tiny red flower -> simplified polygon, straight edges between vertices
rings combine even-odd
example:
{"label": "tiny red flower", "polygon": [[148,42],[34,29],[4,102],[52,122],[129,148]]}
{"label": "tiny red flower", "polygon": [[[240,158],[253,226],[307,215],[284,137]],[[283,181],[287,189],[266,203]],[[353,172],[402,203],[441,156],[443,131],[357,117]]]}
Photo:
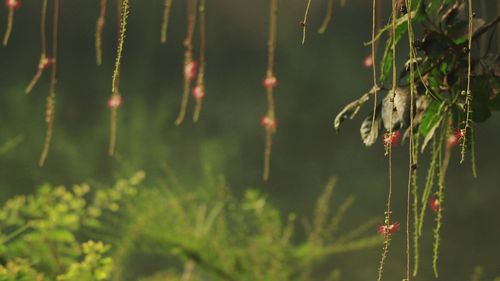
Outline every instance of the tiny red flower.
{"label": "tiny red flower", "polygon": [[19,0],[6,0],[5,4],[7,8],[11,9],[15,9],[19,8],[21,4]]}
{"label": "tiny red flower", "polygon": [[112,95],[108,101],[108,103],[107,104],[110,109],[115,109],[121,106],[123,101],[121,95]]}
{"label": "tiny red flower", "polygon": [[436,213],[438,212],[440,207],[440,203],[439,199],[435,196],[432,196],[429,201],[429,207],[432,211]]}
{"label": "tiny red flower", "polygon": [[394,222],[394,223],[387,226],[388,225],[379,225],[377,231],[379,233],[383,235],[391,235],[400,230],[400,226],[399,222]]}
{"label": "tiny red flower", "polygon": [[373,60],[371,55],[368,55],[363,61],[363,66],[367,68],[371,67],[373,64]]}
{"label": "tiny red flower", "polygon": [[194,86],[192,93],[193,97],[198,101],[202,100],[206,94],[203,88],[204,87],[199,85],[195,87]]}
{"label": "tiny red flower", "polygon": [[276,120],[267,116],[263,116],[261,119],[261,124],[264,128],[269,129],[275,129],[276,127]]}
{"label": "tiny red flower", "polygon": [[55,60],[51,58],[44,58],[40,63],[38,67],[41,69],[45,69],[49,67],[54,64]]}
{"label": "tiny red flower", "polygon": [[384,145],[386,146],[393,145],[397,144],[401,136],[401,132],[400,131],[397,131],[393,132],[391,133],[393,134],[385,133],[383,137]]}
{"label": "tiny red flower", "polygon": [[457,145],[461,140],[464,136],[464,130],[462,129],[458,129],[460,130],[456,130],[454,134],[449,136],[447,141],[448,145],[448,147],[453,147]]}
{"label": "tiny red flower", "polygon": [[277,84],[278,82],[276,77],[272,76],[270,77],[268,77],[263,80],[263,87],[267,89],[272,88],[273,88],[278,85]]}
{"label": "tiny red flower", "polygon": [[197,62],[193,60],[194,61],[192,61],[185,65],[184,69],[184,73],[185,77],[189,80],[193,80],[196,76],[197,68]]}

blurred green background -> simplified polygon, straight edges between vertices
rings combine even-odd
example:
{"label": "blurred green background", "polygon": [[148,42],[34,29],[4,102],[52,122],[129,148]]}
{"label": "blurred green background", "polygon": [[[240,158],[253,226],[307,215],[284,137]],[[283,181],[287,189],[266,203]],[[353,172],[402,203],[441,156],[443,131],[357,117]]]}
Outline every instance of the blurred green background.
{"label": "blurred green background", "polygon": [[[332,127],[333,117],[344,105],[371,88],[371,71],[362,65],[370,50],[362,44],[369,40],[371,32],[371,8],[367,1],[350,0],[344,8],[335,5],[333,20],[325,36],[316,33],[324,14],[326,1],[313,1],[306,45],[300,46],[301,32],[299,25],[306,4],[304,0],[280,1],[276,72],[279,82],[276,92],[278,127],[274,142],[269,183],[260,182],[264,136],[259,121],[266,109],[264,88],[260,85],[265,73],[268,14],[268,1],[216,0],[207,1],[207,93],[199,124],[192,124],[190,117],[179,128],[174,125],[182,90],[183,41],[186,26],[184,1],[174,1],[167,45],[161,45],[159,40],[163,0],[132,0],[122,68],[121,85],[124,103],[119,112],[117,155],[114,159],[107,156],[109,113],[106,103],[111,91],[111,78],[115,55],[116,21],[115,1],[110,1],[104,35],[102,66],[96,66],[94,43],[95,22],[99,12],[99,0],[87,1],[62,1],[58,67],[58,82],[54,138],[46,167],[37,166],[45,135],[44,111],[48,85],[48,72],[29,96],[23,90],[34,74],[39,58],[39,2],[24,1],[22,8],[16,11],[14,27],[9,46],[0,49],[0,144],[19,136],[20,145],[0,156],[0,198],[2,202],[16,194],[32,192],[38,185],[46,182],[68,185],[84,181],[110,183],[117,177],[139,169],[145,169],[150,183],[160,182],[170,169],[186,186],[199,183],[204,165],[210,165],[215,173],[224,174],[236,194],[250,187],[257,187],[268,194],[271,201],[286,212],[296,212],[300,217],[310,214],[316,198],[331,175],[338,175],[339,184],[333,204],[352,194],[358,199],[343,225],[349,228],[384,212],[387,189],[388,167],[382,143],[368,149],[363,146],[359,136],[360,118],[345,125],[338,136]],[[476,151],[479,178],[473,179],[469,163],[458,165],[458,148],[454,153],[447,184],[440,264],[442,280],[467,280],[476,265],[482,266],[489,277],[500,275],[500,206],[498,199],[500,195],[500,116],[496,115],[485,123],[476,126]],[[368,280],[375,277],[381,248],[335,256],[328,264],[342,269],[342,280]],[[407,149],[403,146],[394,149],[394,217],[404,223],[407,170]],[[404,270],[404,234],[394,236],[386,271],[387,280],[400,280]],[[427,222],[422,248],[420,281],[431,279],[431,220]],[[1,8],[0,26],[4,27],[7,11]],[[426,166],[420,166],[420,180],[425,177]],[[191,103],[188,117],[193,113]],[[361,116],[369,113],[366,107]]]}

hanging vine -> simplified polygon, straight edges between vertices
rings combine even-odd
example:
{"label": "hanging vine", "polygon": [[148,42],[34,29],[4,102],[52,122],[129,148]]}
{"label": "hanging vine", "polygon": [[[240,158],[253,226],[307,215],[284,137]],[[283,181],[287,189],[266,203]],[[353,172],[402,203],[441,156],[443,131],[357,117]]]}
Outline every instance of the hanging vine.
{"label": "hanging vine", "polygon": [[41,77],[44,71],[51,66],[54,62],[53,58],[48,57],[47,54],[46,31],[47,4],[48,0],[43,0],[42,2],[40,20],[40,27],[41,49],[40,59],[39,61],[36,72],[30,83],[28,85],[25,91],[26,93],[30,93]]}
{"label": "hanging vine", "polygon": [[42,152],[39,161],[39,166],[43,166],[45,162],[49,152],[53,133],[54,117],[55,113],[56,91],[57,77],[57,62],[58,40],[59,18],[59,0],[53,0],[53,11],[52,34],[52,63],[50,80],[49,93],[46,103],[45,119],[46,125],[47,123],[46,135]]}
{"label": "hanging vine", "polygon": [[277,124],[275,116],[275,109],[273,91],[276,86],[278,81],[274,74],[274,66],[276,46],[277,26],[278,0],[270,0],[270,20],[269,27],[268,50],[268,59],[266,76],[263,82],[263,85],[266,90],[267,102],[267,114],[261,118],[261,124],[264,128],[265,132],[265,147],[264,151],[263,180],[266,181],[269,179],[270,171],[270,163],[272,148],[272,139],[273,135],[276,131]]}
{"label": "hanging vine", "polygon": [[119,82],[123,49],[125,37],[127,21],[129,13],[129,0],[121,0],[120,19],[120,29],[117,49],[117,53],[114,70],[112,78],[112,91],[110,99],[108,101],[108,106],[111,111],[111,120],[110,139],[109,148],[108,152],[110,156],[114,155],[116,143],[117,119],[117,112],[122,103],[122,99],[119,88]]}
{"label": "hanging vine", "polygon": [[187,32],[186,37],[183,43],[185,49],[184,54],[184,68],[183,73],[184,85],[179,112],[175,122],[176,125],[181,125],[185,117],[187,107],[189,100],[189,94],[191,90],[191,81],[196,77],[197,69],[197,62],[193,58],[193,37],[196,24],[196,0],[187,0]]}
{"label": "hanging vine", "polygon": [[206,60],[205,56],[206,48],[206,33],[205,4],[205,0],[199,0],[199,29],[200,36],[199,63],[199,68],[197,80],[197,83],[193,90],[193,97],[195,100],[195,109],[193,115],[193,121],[198,122],[204,98],[206,94],[205,89],[205,70]]}
{"label": "hanging vine", "polygon": [[[384,224],[378,228],[385,238],[378,279],[381,280],[391,235],[400,225],[390,220],[391,213],[390,202],[392,186],[392,145],[401,139],[408,139],[408,150],[409,156],[406,207],[406,280],[410,279],[411,248],[413,251],[413,277],[418,273],[420,239],[422,235],[426,211],[430,210],[436,213],[437,226],[434,231],[433,266],[436,276],[440,236],[440,230],[443,219],[442,204],[444,197],[445,176],[449,163],[449,154],[453,147],[461,145],[462,163],[466,150],[470,150],[472,164],[472,175],[476,177],[473,122],[483,122],[491,116],[491,111],[498,110],[500,79],[497,69],[500,64],[499,57],[481,53],[478,58],[474,58],[471,49],[472,43],[491,32],[490,39],[500,19],[500,15],[488,22],[473,16],[472,0],[458,0],[425,2],[421,0],[398,0],[392,2],[392,10],[390,23],[383,27],[377,29],[377,1],[372,1],[372,39],[367,45],[371,45],[371,58],[375,58],[376,52],[375,44],[381,39],[383,34],[388,34],[386,47],[379,68],[380,76],[377,80],[376,66],[371,64],[374,76],[372,89],[343,108],[335,118],[334,125],[337,131],[345,120],[354,118],[364,103],[374,96],[373,111],[363,120],[360,130],[362,140],[366,146],[373,146],[382,130],[387,130],[382,139],[389,159],[389,188],[388,203]],[[417,186],[418,152],[424,152],[428,143],[432,143],[430,162],[423,190],[419,191]],[[396,46],[406,33],[408,37],[409,53],[404,69],[396,73]],[[392,72],[392,88],[388,89],[383,86]],[[377,99],[377,92],[389,92],[380,103]],[[412,27],[418,23],[421,36],[417,38]],[[438,174],[437,190],[433,193],[436,175]],[[489,51],[491,46],[491,39],[484,50]]]}

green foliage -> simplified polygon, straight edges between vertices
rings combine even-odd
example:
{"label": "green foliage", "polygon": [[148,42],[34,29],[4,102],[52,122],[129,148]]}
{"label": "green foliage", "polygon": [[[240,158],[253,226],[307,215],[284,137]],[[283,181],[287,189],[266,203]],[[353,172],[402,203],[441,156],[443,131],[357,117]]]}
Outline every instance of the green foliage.
{"label": "green foliage", "polygon": [[[114,257],[116,262],[124,261],[133,253],[141,253],[169,259],[174,258],[184,264],[184,270],[179,266],[166,270],[163,266],[158,267],[159,274],[145,280],[180,280],[181,275],[189,274],[193,280],[258,280],[309,280],[327,257],[339,253],[380,245],[381,237],[377,235],[369,236],[362,236],[366,231],[374,226],[374,221],[350,232],[339,232],[339,225],[342,217],[353,202],[352,198],[345,201],[334,215],[331,211],[330,203],[334,182],[330,182],[319,199],[312,221],[306,223],[307,239],[297,242],[292,239],[295,229],[295,214],[289,214],[284,220],[282,214],[268,202],[266,196],[256,190],[251,189],[246,191],[242,199],[237,199],[230,193],[223,179],[208,177],[203,186],[193,190],[173,184],[163,188],[143,190],[128,206],[126,211],[127,223],[120,228],[124,236],[119,244],[119,250]],[[120,279],[130,275],[130,267],[117,269],[115,278]],[[126,264],[135,264],[133,260]]]}
{"label": "green foliage", "polygon": [[[290,214],[284,219],[282,213],[268,202],[267,197],[257,190],[248,189],[240,200],[231,195],[223,178],[206,177],[205,183],[198,188],[191,189],[172,183],[168,187],[143,189],[139,193],[137,187],[144,178],[144,173],[140,172],[126,180],[118,180],[114,187],[92,190],[88,184],[77,185],[70,189],[45,185],[39,188],[36,194],[27,196],[18,196],[6,202],[0,212],[1,228],[1,257],[7,261],[0,269],[0,280],[46,280],[69,281],[120,280],[147,275],[151,276],[140,280],[188,280],[224,280],[310,280],[326,258],[334,254],[381,245],[380,235],[362,236],[366,231],[373,228],[377,221],[373,220],[351,231],[343,232],[340,227],[342,218],[355,201],[351,196],[341,204],[336,212],[331,211],[331,201],[335,183],[333,178],[327,185],[324,192],[318,199],[312,220],[305,220],[307,237],[300,241],[292,239],[295,231],[295,214]],[[129,263],[135,259],[151,255],[171,261],[150,272],[143,272]],[[336,268],[330,275],[330,280],[338,280],[339,272]]]}
{"label": "green foliage", "polygon": [[[99,242],[90,241],[82,244],[84,237],[83,232],[100,227],[100,219],[105,212],[116,212],[125,199],[136,194],[136,187],[144,177],[144,173],[140,172],[127,180],[119,180],[113,188],[98,190],[92,193],[88,184],[76,185],[70,190],[62,186],[53,188],[49,185],[45,185],[39,188],[35,195],[19,196],[7,201],[0,211],[0,256],[7,261],[6,266],[0,269],[8,280],[107,280],[111,271],[111,260],[103,255],[108,251],[109,247]],[[78,261],[83,255],[83,261]]]}

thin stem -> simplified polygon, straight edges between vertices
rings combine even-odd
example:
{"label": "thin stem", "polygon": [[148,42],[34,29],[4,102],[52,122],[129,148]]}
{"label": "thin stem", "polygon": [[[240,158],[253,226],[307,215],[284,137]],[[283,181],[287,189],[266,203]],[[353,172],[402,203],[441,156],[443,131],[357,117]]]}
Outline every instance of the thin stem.
{"label": "thin stem", "polygon": [[376,60],[375,58],[376,56],[376,44],[374,39],[377,26],[377,0],[373,0],[372,3],[372,34],[371,50],[372,66],[373,82],[374,96],[374,100],[372,120],[372,129],[371,127],[372,133],[374,130],[378,130],[378,128],[375,128],[375,123],[377,107],[378,100],[377,99],[377,93],[379,88],[377,84]]}
{"label": "thin stem", "polygon": [[304,15],[303,21],[301,23],[303,31],[302,40],[301,42],[303,46],[304,45],[306,37],[306,33],[307,21],[308,15],[312,0],[308,0],[306,8]]}
{"label": "thin stem", "polygon": [[[125,37],[127,21],[129,12],[129,0],[124,0],[121,2],[120,15],[120,29],[117,49],[117,53],[114,70],[112,78],[112,89],[111,98],[120,98],[119,85],[119,81],[121,66],[122,55]],[[117,114],[118,106],[112,106],[111,109],[110,141],[109,146],[108,154],[113,157],[114,153],[116,144],[117,120]]]}
{"label": "thin stem", "polygon": [[160,38],[162,44],[167,42],[167,34],[169,22],[170,13],[172,5],[173,0],[165,0],[164,2],[164,6],[162,22]]}
{"label": "thin stem", "polygon": [[96,23],[95,41],[96,57],[96,61],[97,65],[101,65],[102,63],[102,37],[103,29],[105,24],[106,10],[107,0],[101,0],[100,5],[100,13]]}
{"label": "thin stem", "polygon": [[184,57],[184,84],[179,113],[175,121],[175,125],[180,125],[184,120],[189,99],[189,95],[192,77],[187,72],[191,72],[185,70],[188,68],[192,68],[194,63],[192,57],[193,47],[192,43],[196,22],[196,7],[195,0],[187,0],[187,34],[183,44],[185,48]]}
{"label": "thin stem", "polygon": [[[275,79],[274,74],[274,66],[276,46],[277,26],[278,0],[270,0],[270,21],[269,28],[268,51],[268,62],[266,74],[266,79]],[[272,148],[272,136],[276,130],[275,126],[265,126],[265,144],[263,170],[263,181],[267,181],[269,179],[270,171],[270,163]],[[273,87],[266,87],[267,107],[268,105],[266,117],[273,122],[275,122],[275,109],[273,91]]]}
{"label": "thin stem", "polygon": [[[392,0],[392,24],[391,28],[392,44],[392,54],[393,58],[392,67],[393,73],[392,82],[391,105],[394,109],[394,98],[396,93],[397,85],[396,58],[395,42],[396,20],[396,0]],[[389,188],[387,198],[387,203],[385,215],[385,224],[386,228],[389,228],[391,221],[391,212],[392,190],[392,144],[393,143],[389,142],[388,147],[389,171]],[[380,262],[377,281],[381,281],[382,279],[384,265],[388,254],[391,237],[390,232],[386,232],[384,239],[382,256]],[[391,114],[390,119],[390,123],[389,136],[391,136],[393,131],[392,125],[393,123],[393,114]]]}
{"label": "thin stem", "polygon": [[472,94],[470,90],[471,82],[471,66],[472,62],[471,55],[472,44],[473,26],[473,17],[472,4],[472,0],[468,0],[468,22],[469,20],[468,29],[468,56],[467,79],[467,87],[465,104],[466,110],[466,118],[463,131],[463,140],[461,150],[461,158],[460,163],[464,163],[467,144],[467,133],[468,129],[472,126],[470,118],[471,112],[471,106],[470,102],[472,99]]}
{"label": "thin stem", "polygon": [[39,162],[39,167],[43,166],[46,160],[49,151],[52,138],[53,130],[54,119],[55,109],[56,89],[57,79],[57,62],[58,40],[59,9],[59,0],[54,0],[53,5],[53,12],[52,35],[52,55],[53,63],[51,68],[51,72],[49,94],[47,98],[45,120],[47,124],[46,136],[41,156]]}
{"label": "thin stem", "polygon": [[[436,226],[434,230],[433,258],[433,269],[435,277],[438,278],[438,274],[437,265],[439,251],[440,239],[440,230],[442,226],[444,194],[446,173],[449,165],[451,154],[451,150],[452,146],[447,145],[445,150],[444,157],[440,165],[438,186],[437,199],[439,200],[436,221]],[[447,134],[449,130],[448,126],[444,128],[445,134]],[[439,145],[443,145],[442,143]]]}
{"label": "thin stem", "polygon": [[[205,16],[206,16],[205,11],[205,0],[200,0],[200,4],[198,10],[200,14],[200,68],[198,72],[198,76],[197,87],[203,91],[203,94],[205,94],[205,72],[206,62],[205,55],[207,42],[206,34],[205,21],[206,23]],[[196,103],[193,115],[193,120],[196,124],[200,117],[201,108],[203,104],[203,97],[201,97],[196,99]]]}
{"label": "thin stem", "polygon": [[326,30],[332,18],[333,13],[334,1],[335,0],[328,0],[325,17],[322,24],[318,30],[318,33],[322,34],[325,33]]}
{"label": "thin stem", "polygon": [[13,27],[14,13],[15,8],[11,7],[10,6],[8,14],[7,25],[3,40],[3,45],[7,47],[8,43],[10,36]]}
{"label": "thin stem", "polygon": [[40,22],[40,29],[41,51],[39,63],[37,67],[37,71],[25,90],[26,94],[30,93],[39,80],[42,74],[43,74],[45,61],[47,57],[46,54],[47,45],[46,40],[46,22],[47,4],[48,0],[43,0],[42,3]]}
{"label": "thin stem", "polygon": [[[415,54],[413,45],[414,39],[412,20],[412,0],[406,0],[406,5],[409,10],[408,14],[408,34],[409,46],[410,74],[409,78],[410,88],[410,122],[409,153],[408,175],[407,196],[406,221],[406,280],[410,281],[410,225],[411,217],[410,213],[411,207],[411,198],[412,180],[416,171],[415,170],[414,165],[416,165],[416,160],[414,156],[414,131],[413,119],[414,115],[415,83],[415,71],[414,66]],[[415,216],[414,220],[417,220],[417,216]]]}

